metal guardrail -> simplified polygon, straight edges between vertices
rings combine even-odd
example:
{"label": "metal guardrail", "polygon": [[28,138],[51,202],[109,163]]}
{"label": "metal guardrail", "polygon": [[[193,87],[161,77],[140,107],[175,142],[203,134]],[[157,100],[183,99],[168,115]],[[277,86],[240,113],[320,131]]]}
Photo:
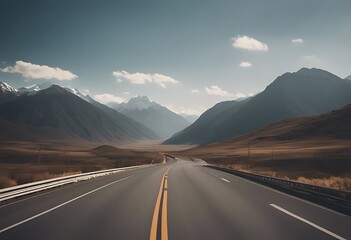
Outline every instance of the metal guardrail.
{"label": "metal guardrail", "polygon": [[330,208],[337,211],[347,214],[351,216],[351,191],[333,189],[325,187],[302,183],[294,181],[287,180],[255,174],[243,172],[231,169],[219,167],[218,166],[208,165],[209,167],[229,173],[256,182],[266,185],[299,197],[312,201]]}
{"label": "metal guardrail", "polygon": [[85,173],[62,177],[56,178],[40,181],[19,185],[12,187],[0,189],[0,202],[8,200],[14,198],[30,194],[49,189],[68,184],[80,181],[82,181],[98,177],[116,173],[128,170],[147,167],[152,165],[140,165],[138,166],[134,166],[121,168],[117,168],[92,172]]}

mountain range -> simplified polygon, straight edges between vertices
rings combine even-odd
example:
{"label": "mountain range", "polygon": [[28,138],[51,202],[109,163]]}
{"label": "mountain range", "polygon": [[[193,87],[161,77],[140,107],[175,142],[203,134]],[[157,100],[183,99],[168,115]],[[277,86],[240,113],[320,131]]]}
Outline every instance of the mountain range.
{"label": "mountain range", "polygon": [[[173,112],[157,103],[151,101],[145,96],[140,96],[132,98],[126,103],[111,103],[107,106],[98,102],[88,95],[83,93],[78,89],[67,87],[61,87],[98,108],[113,115],[114,109],[126,116],[135,120],[146,126],[154,131],[156,135],[163,139],[166,139],[170,137],[175,133],[183,129],[193,123],[198,116],[186,115],[184,117]],[[20,88],[17,90],[17,95],[32,95],[36,94],[40,91],[48,88],[54,84],[47,82],[42,83]]]}
{"label": "mountain range", "polygon": [[72,138],[96,142],[116,142],[129,141],[141,139],[158,139],[159,137],[150,129],[116,111],[94,101],[92,104],[63,88],[53,84],[51,87],[38,91],[34,94],[23,94],[18,96],[11,101],[6,102],[0,105],[0,117],[6,120],[1,122],[9,126],[8,122],[21,126],[40,128],[40,132],[44,128],[48,128],[55,132],[57,131]]}
{"label": "mountain range", "polygon": [[179,132],[164,142],[166,144],[208,144],[255,131],[269,125],[288,118],[300,116],[310,116],[322,114],[337,109],[341,108],[351,103],[351,81],[347,79],[342,79],[335,75],[323,70],[314,68],[311,69],[303,68],[298,71],[293,73],[286,73],[276,79],[262,92],[248,99],[240,101],[231,101],[219,103],[201,115],[200,118],[187,128]]}
{"label": "mountain range", "polygon": [[171,137],[175,133],[185,128],[191,124],[183,117],[171,111],[167,108],[157,103],[151,101],[145,96],[138,96],[130,99],[127,103],[115,104],[108,105],[123,114],[143,124],[151,129],[159,136],[164,139]]}

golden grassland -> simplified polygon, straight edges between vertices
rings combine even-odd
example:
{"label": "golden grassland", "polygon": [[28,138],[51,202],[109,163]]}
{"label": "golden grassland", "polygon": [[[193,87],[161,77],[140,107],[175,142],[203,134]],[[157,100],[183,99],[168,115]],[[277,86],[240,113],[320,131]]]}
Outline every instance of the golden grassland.
{"label": "golden grassland", "polygon": [[270,176],[312,184],[346,190],[351,190],[351,140],[342,140],[323,138],[303,140],[276,141],[272,140],[249,139],[239,138],[221,143],[204,146],[186,150],[175,154],[200,158],[211,164],[243,171]]}
{"label": "golden grassland", "polygon": [[20,184],[41,180],[91,171],[95,171],[113,168],[144,164],[159,163],[163,161],[163,156],[157,152],[138,150],[120,149],[105,145],[99,147],[95,144],[83,143],[73,143],[51,142],[42,143],[20,142],[8,142],[0,142],[0,188],[8,187]]}
{"label": "golden grassland", "polygon": [[198,147],[188,145],[178,146],[161,145],[160,142],[151,141],[132,143],[116,146],[99,145],[85,142],[52,142],[40,143],[5,141],[0,143],[0,184],[1,188],[29,182],[85,172],[142,164],[158,163],[163,161],[162,153],[166,152],[178,156],[200,158],[211,164],[234,169],[306,183],[347,190],[351,190],[351,140],[346,140],[323,138],[316,138],[300,140],[274,140],[251,138],[239,138],[234,140]]}

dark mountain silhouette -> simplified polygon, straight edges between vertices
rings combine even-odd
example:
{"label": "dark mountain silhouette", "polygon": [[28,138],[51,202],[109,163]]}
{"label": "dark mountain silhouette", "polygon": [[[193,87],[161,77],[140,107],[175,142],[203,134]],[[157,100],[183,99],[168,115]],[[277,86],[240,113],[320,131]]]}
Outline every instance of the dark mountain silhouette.
{"label": "dark mountain silhouette", "polygon": [[0,105],[0,116],[13,123],[37,127],[48,127],[59,131],[72,137],[90,141],[98,141],[102,142],[111,141],[117,142],[124,141],[129,141],[139,139],[157,139],[156,133],[139,123],[111,109],[110,112],[102,110],[62,88],[56,85],[54,85],[49,88],[40,91],[34,95],[22,95],[10,102]]}
{"label": "dark mountain silhouette", "polygon": [[[165,142],[168,144],[206,144],[219,141],[258,130],[266,126],[284,119],[299,116],[308,116],[317,115],[341,108],[351,103],[351,82],[323,70],[303,68],[296,73],[286,73],[279,77],[267,87],[264,91],[248,100],[235,103],[233,102],[233,106],[229,106],[223,110],[220,104],[217,105],[203,114],[196,122],[184,130],[176,134]],[[230,105],[230,102],[225,103]]]}

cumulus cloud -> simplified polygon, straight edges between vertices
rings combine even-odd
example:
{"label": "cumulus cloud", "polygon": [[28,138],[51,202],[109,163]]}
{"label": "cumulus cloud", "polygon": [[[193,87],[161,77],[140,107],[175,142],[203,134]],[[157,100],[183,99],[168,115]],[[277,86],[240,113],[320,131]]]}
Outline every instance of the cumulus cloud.
{"label": "cumulus cloud", "polygon": [[300,44],[304,42],[305,41],[301,38],[295,38],[297,39],[292,39],[292,43],[295,44]]}
{"label": "cumulus cloud", "polygon": [[41,65],[33,64],[28,62],[20,61],[16,61],[16,64],[13,66],[9,66],[5,68],[0,69],[2,72],[13,73],[18,73],[22,74],[22,76],[26,78],[41,79],[47,79],[68,80],[72,80],[78,77],[76,75],[71,72],[67,70],[63,70],[57,67],[50,67],[46,65]]}
{"label": "cumulus cloud", "polygon": [[168,84],[179,84],[179,81],[176,80],[168,76],[162,74],[156,73],[152,74],[148,73],[142,73],[138,72],[134,73],[130,73],[124,70],[120,71],[115,71],[112,73],[114,77],[116,77],[117,81],[120,82],[124,80],[126,80],[133,84],[137,84],[140,85],[148,83],[153,83],[158,85],[162,87],[162,88],[166,88],[167,83]]}
{"label": "cumulus cloud", "polygon": [[118,103],[124,102],[124,99],[120,97],[110,94],[106,93],[105,93],[101,94],[98,94],[94,96],[94,99],[99,102],[105,104],[113,102]]}
{"label": "cumulus cloud", "polygon": [[248,68],[252,66],[253,65],[249,62],[242,62],[238,65],[243,68]]}
{"label": "cumulus cloud", "polygon": [[205,91],[208,95],[213,95],[227,97],[233,96],[233,95],[222,89],[218,86],[214,85],[209,88],[207,88],[206,86]]}
{"label": "cumulus cloud", "polygon": [[198,93],[201,92],[197,89],[192,89],[191,92],[194,93]]}
{"label": "cumulus cloud", "polygon": [[248,36],[243,35],[245,36],[238,35],[238,36],[232,38],[232,45],[233,47],[247,50],[252,51],[268,51],[268,45],[264,43],[260,42],[260,41]]}

